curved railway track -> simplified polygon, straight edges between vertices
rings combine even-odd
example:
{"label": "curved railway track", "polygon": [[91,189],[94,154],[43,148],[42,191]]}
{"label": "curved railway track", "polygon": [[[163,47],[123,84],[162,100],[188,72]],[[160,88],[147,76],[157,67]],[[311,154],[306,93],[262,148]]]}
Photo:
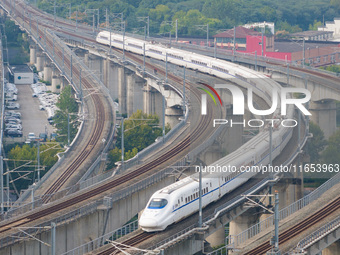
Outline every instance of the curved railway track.
{"label": "curved railway track", "polygon": [[[96,188],[87,193],[75,197],[69,200],[65,203],[47,208],[31,215],[17,220],[18,226],[34,220],[47,215],[52,211],[64,209],[91,197],[95,196],[110,189],[114,186],[118,186],[128,180],[136,177],[154,167],[164,162],[176,151],[184,151],[191,143],[194,140],[201,134],[198,130],[204,130],[208,121],[202,121],[195,130],[193,134],[185,139],[179,144],[169,151],[161,156],[157,162],[153,161],[137,169],[138,175],[134,172],[128,174],[110,182],[101,187]],[[304,221],[290,229],[284,232],[280,236],[280,243],[283,243],[295,236],[321,219],[327,216],[339,208],[340,202],[338,198],[337,200],[314,214]],[[252,254],[257,255],[262,254],[270,249],[269,242],[268,242],[259,247],[245,254]],[[142,234],[140,237],[133,238],[125,243],[129,245],[135,245],[151,236]],[[301,69],[303,71],[339,82],[338,78],[329,76],[324,74],[317,73],[314,71]],[[9,228],[13,227],[13,222],[6,225],[0,226],[0,233],[7,231]],[[98,254],[110,254],[116,250],[107,250]],[[170,74],[169,77],[178,82],[182,79],[174,77]],[[138,58],[129,53],[125,52],[129,57],[134,59]],[[52,186],[48,192],[55,192]],[[79,77],[79,70],[75,70],[76,75]],[[70,172],[72,172],[74,168],[70,167]],[[159,70],[164,74],[165,70]],[[90,84],[86,84],[86,86],[90,86]],[[78,160],[82,160],[81,156]],[[62,179],[57,182],[62,182]],[[84,150],[84,156],[86,153]],[[69,66],[70,63],[66,64]],[[211,114],[206,115],[210,116]]]}
{"label": "curved railway track", "polygon": [[[123,245],[117,245],[120,247],[124,247],[124,251],[125,249],[127,251],[126,247],[123,246],[131,246],[133,247],[151,238],[157,234],[155,233],[151,233],[143,232],[138,234],[137,235],[132,237],[121,243]],[[106,249],[105,251],[101,251],[96,255],[111,255],[120,253],[120,251],[119,249],[115,247],[110,247],[112,248]]]}
{"label": "curved railway track", "polygon": [[[52,213],[65,209],[83,201],[89,199],[127,182],[130,180],[142,175],[164,163],[178,154],[189,148],[190,145],[199,138],[202,133],[204,133],[208,126],[211,122],[212,114],[212,108],[209,104],[208,110],[208,114],[202,118],[199,124],[192,133],[175,146],[166,152],[156,159],[144,165],[132,172],[130,172],[101,186],[92,189],[88,191],[83,194],[77,195],[64,202],[56,204],[44,209],[42,209],[27,216],[20,217],[14,221],[9,222],[3,225],[0,225],[0,233],[5,232],[14,227],[17,227],[31,222],[51,214]],[[194,94],[197,96],[200,94]]]}
{"label": "curved railway track", "polygon": [[[104,123],[108,118],[108,105],[104,106],[104,103],[106,100],[102,94],[91,94],[89,98],[92,100],[92,104],[94,108],[94,129],[87,141],[85,145],[73,161],[66,168],[62,173],[44,193],[42,200],[45,203],[49,201],[50,195],[58,191],[70,178],[82,165],[86,159],[90,156],[93,151],[97,144],[99,144],[103,136],[105,131],[105,127]],[[89,81],[87,78],[82,79],[82,84],[86,90],[90,90],[95,88]],[[60,60],[63,59],[63,52],[57,47],[55,47],[56,58],[58,56]],[[45,37],[46,47],[53,48],[53,42],[51,38]],[[64,59],[65,64],[65,68],[70,70],[71,66],[71,63],[68,57],[65,56]],[[72,69],[75,75],[75,77],[79,79],[80,75],[80,72],[77,67],[73,65]],[[32,28],[37,30],[36,24],[31,24]],[[43,36],[42,32],[43,31],[39,30],[39,36]]]}
{"label": "curved railway track", "polygon": [[[206,132],[211,133],[209,130],[209,125],[213,116],[211,103],[208,103],[208,114],[200,118],[199,122],[190,135],[187,136],[180,142],[161,155],[156,159],[149,162],[132,172],[126,174],[116,179],[110,181],[99,187],[96,187],[82,194],[78,194],[66,201],[61,203],[56,203],[46,208],[40,208],[40,210],[32,213],[30,215],[19,217],[13,221],[0,225],[0,233],[4,233],[14,227],[17,227],[29,223],[58,211],[68,208],[86,200],[92,198],[109,190],[125,183],[130,180],[140,176],[161,165],[167,161],[178,155],[184,154],[185,151],[188,150],[189,146],[198,141],[199,137]],[[197,101],[200,102],[200,92],[196,89],[191,88],[191,95],[195,96]],[[76,162],[74,164],[83,160],[88,152],[85,148],[81,157],[78,157]],[[48,191],[53,191],[63,183],[63,179],[58,179],[57,184]],[[65,173],[64,177],[69,175],[71,172],[75,171],[75,168],[72,164],[68,169],[68,173]],[[182,80],[170,74],[168,79],[173,79],[178,82]],[[75,73],[79,78],[79,70],[73,69]],[[69,66],[70,62],[66,62],[66,57],[65,59],[66,66]],[[60,58],[61,51],[57,52]],[[83,83],[87,86],[91,85],[88,83]],[[165,72],[164,70],[160,70],[160,72]],[[101,118],[100,115],[95,118]],[[188,88],[191,84],[187,84]],[[97,100],[95,96],[93,100]],[[88,144],[92,144],[90,140]],[[50,40],[48,44],[52,43]]]}
{"label": "curved railway track", "polygon": [[[279,236],[279,244],[282,244],[293,238],[307,229],[311,227],[318,222],[324,219],[334,212],[340,209],[340,197],[328,204],[324,207],[310,216],[306,219],[281,233]],[[269,241],[264,243],[256,248],[248,252],[244,253],[244,255],[260,255],[264,254],[271,249],[271,245],[270,245]]]}

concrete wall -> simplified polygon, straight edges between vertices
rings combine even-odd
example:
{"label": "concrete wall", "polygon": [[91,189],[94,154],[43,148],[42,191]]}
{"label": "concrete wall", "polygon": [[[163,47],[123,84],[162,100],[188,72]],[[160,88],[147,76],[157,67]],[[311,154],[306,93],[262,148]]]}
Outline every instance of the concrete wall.
{"label": "concrete wall", "polygon": [[[60,254],[77,247],[102,235],[110,232],[120,227],[145,208],[146,204],[153,193],[161,188],[174,182],[174,177],[169,177],[139,192],[137,192],[118,201],[113,203],[112,208],[108,208],[103,205],[98,207],[97,211],[93,213],[76,220],[60,226],[57,226],[56,231],[56,254]],[[0,255],[33,255],[50,255],[51,251],[49,247],[35,240],[27,240],[27,239],[14,244],[0,250]],[[51,230],[38,235],[38,238],[44,242],[51,244]],[[107,226],[103,225],[108,217]],[[107,213],[109,214],[107,218]]]}

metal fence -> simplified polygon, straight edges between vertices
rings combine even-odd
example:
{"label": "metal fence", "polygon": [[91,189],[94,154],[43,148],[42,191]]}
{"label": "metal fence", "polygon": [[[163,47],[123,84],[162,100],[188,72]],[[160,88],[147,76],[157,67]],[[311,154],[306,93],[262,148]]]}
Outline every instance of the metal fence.
{"label": "metal fence", "polygon": [[[45,222],[38,225],[34,226],[34,228],[29,228],[25,230],[28,234],[36,234],[37,228],[40,228],[39,232],[40,231],[47,231],[42,228],[51,226],[52,221],[58,225],[62,225],[73,221],[79,218],[94,212],[96,211],[98,206],[102,204],[101,200],[100,202],[93,202],[75,210],[60,216],[56,218]],[[0,248],[2,248],[12,244],[19,241],[21,238],[22,233],[18,232],[4,238],[0,239]]]}
{"label": "metal fence", "polygon": [[299,249],[304,249],[308,247],[317,241],[323,238],[328,234],[340,227],[340,216],[337,217],[337,218],[330,222],[326,224],[299,242],[296,248]]}
{"label": "metal fence", "polygon": [[67,252],[60,255],[82,255],[99,248],[104,245],[108,243],[108,241],[113,241],[126,235],[138,229],[138,220],[136,220],[132,222],[127,224],[122,227],[95,239]]}
{"label": "metal fence", "polygon": [[[295,202],[279,211],[279,219],[280,221],[286,218],[310,204],[317,199],[321,197],[324,193],[330,189],[335,185],[339,183],[340,179],[340,173],[339,173],[333,177],[323,184],[318,188],[308,195]],[[254,225],[246,230],[235,236],[231,237],[232,241],[229,247],[236,247],[241,244],[245,242],[249,239],[260,233],[260,232],[273,226],[274,226],[274,221],[273,215]]]}
{"label": "metal fence", "polygon": [[[126,197],[132,194],[148,187],[156,182],[157,182],[168,177],[173,170],[172,168],[167,168],[140,181],[131,186],[128,187],[117,192],[112,193],[106,196],[111,198],[113,202],[117,201]],[[50,226],[51,222],[55,222],[58,226],[72,222],[84,216],[94,212],[97,210],[98,206],[103,204],[103,200],[91,203],[76,209],[70,212],[65,215],[62,215],[50,221],[45,222],[36,227]],[[18,241],[18,235],[14,234],[10,237],[0,239],[0,248]]]}
{"label": "metal fence", "polygon": [[[55,58],[55,50],[54,48],[58,46],[63,49],[64,55],[71,56],[80,69],[86,71],[91,78],[96,81],[99,86],[98,88],[103,94],[109,95],[108,90],[105,86],[89,69],[73,52],[68,46],[63,42],[51,31],[45,29],[45,37],[47,33],[48,36],[54,40],[53,48],[49,48],[45,42],[37,39],[36,35],[32,31],[31,35],[45,52],[49,54],[50,57],[56,65],[59,70],[64,74],[69,81],[72,81],[72,86],[79,95],[81,93],[81,89],[79,84],[80,80],[75,78],[71,76],[71,71],[64,68],[64,64],[59,63],[64,60],[59,57],[60,59]],[[72,148],[73,143],[72,141],[71,147],[65,156],[65,153],[56,164],[42,177],[41,181],[34,186],[30,186],[28,190],[19,198],[18,202],[26,200],[31,195],[32,189],[37,190],[42,184],[47,179],[52,175],[55,170],[59,168],[64,161],[67,155]],[[114,135],[113,128],[107,142],[102,152],[103,153],[107,152],[111,143],[113,139]],[[26,206],[22,207],[19,209],[13,209],[15,214],[19,214],[16,212],[24,212],[32,208],[32,202]],[[97,157],[95,161],[86,173],[90,173],[100,162],[101,157]],[[108,96],[107,99],[112,107],[113,109],[113,102],[112,97]],[[35,207],[41,205],[37,202],[35,202]],[[6,217],[10,216],[11,212],[10,211]],[[78,132],[77,136],[79,136],[81,129]],[[34,200],[38,201],[39,197]],[[83,127],[83,125],[80,126]]]}

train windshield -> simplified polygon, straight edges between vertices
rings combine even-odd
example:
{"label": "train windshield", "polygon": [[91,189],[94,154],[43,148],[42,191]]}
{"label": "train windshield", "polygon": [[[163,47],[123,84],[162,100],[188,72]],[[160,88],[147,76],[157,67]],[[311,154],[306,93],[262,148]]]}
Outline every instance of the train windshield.
{"label": "train windshield", "polygon": [[168,201],[165,199],[155,198],[153,199],[152,199],[148,206],[148,209],[161,209],[165,207],[167,205]]}

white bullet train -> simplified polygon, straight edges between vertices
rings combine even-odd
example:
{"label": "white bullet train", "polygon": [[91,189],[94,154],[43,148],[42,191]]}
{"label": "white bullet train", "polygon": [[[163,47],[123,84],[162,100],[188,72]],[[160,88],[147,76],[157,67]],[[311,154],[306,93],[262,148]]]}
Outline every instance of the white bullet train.
{"label": "white bullet train", "polygon": [[[162,45],[127,37],[125,37],[125,50],[140,54],[145,51],[145,55],[149,57],[165,61],[166,58],[171,63],[214,75],[224,79],[237,79],[237,84],[246,88],[251,87],[254,93],[260,97],[270,106],[272,91],[280,92],[282,86],[265,76],[252,70],[234,64],[229,62],[193,53],[172,48],[168,48]],[[215,167],[221,166],[233,168],[221,173],[207,173],[203,174],[202,183],[202,203],[203,207],[214,201],[218,200],[222,196],[236,188],[256,174],[256,171],[245,172],[239,171],[243,168],[263,165],[264,166],[269,163],[269,145],[268,130],[262,130],[261,132],[234,152],[214,163]],[[144,231],[150,232],[163,230],[168,226],[198,211],[199,203],[199,191],[198,172],[195,175],[185,178],[154,193],[148,203],[139,220],[139,224]],[[290,139],[292,135],[293,128],[278,125],[276,120],[274,126],[272,136],[272,159],[279,155]],[[111,43],[112,47],[123,49],[123,35],[111,34]],[[96,38],[97,42],[110,46],[110,32],[100,32]],[[288,104],[286,116],[280,116],[280,120],[285,119],[292,119],[294,115],[294,107]],[[273,116],[279,116],[279,108],[273,114]],[[238,171],[231,171],[236,168]]]}

